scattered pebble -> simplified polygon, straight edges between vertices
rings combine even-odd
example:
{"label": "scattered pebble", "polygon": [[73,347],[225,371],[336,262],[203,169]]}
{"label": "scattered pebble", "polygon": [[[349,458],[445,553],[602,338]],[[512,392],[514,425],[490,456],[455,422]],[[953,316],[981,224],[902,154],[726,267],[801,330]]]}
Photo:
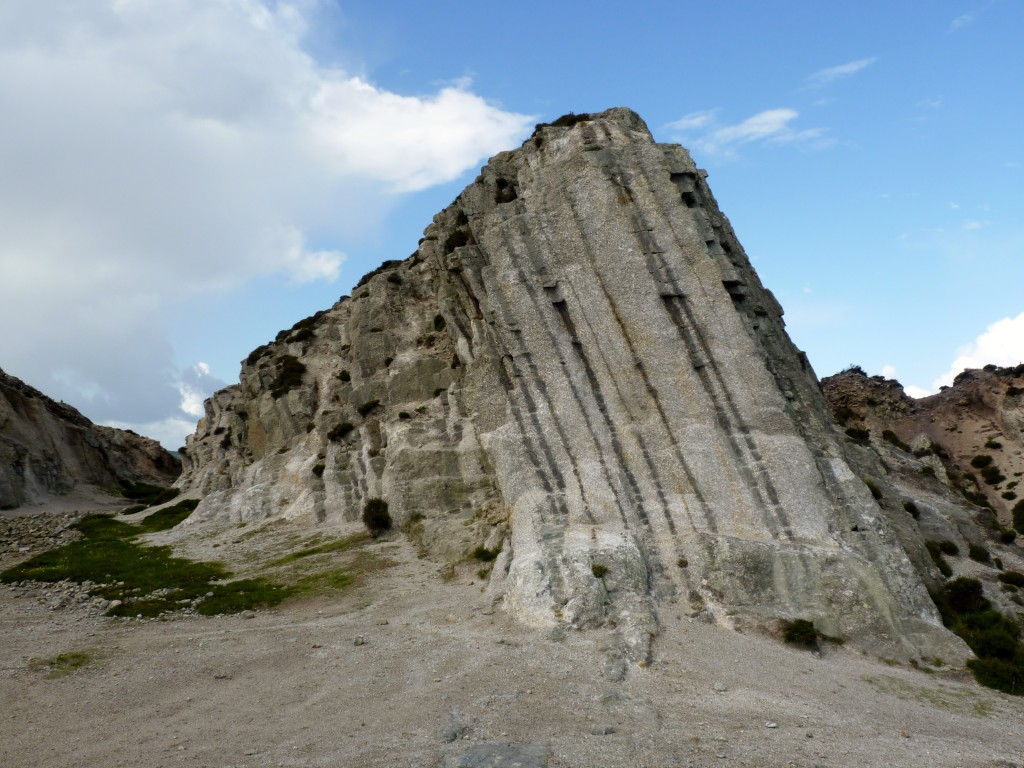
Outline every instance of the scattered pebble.
{"label": "scattered pebble", "polygon": [[774,721],[768,720],[765,724],[766,729],[767,728],[772,729],[778,728],[778,724]]}
{"label": "scattered pebble", "polygon": [[366,638],[362,635],[357,635],[352,643],[356,646],[361,646],[367,644]]}

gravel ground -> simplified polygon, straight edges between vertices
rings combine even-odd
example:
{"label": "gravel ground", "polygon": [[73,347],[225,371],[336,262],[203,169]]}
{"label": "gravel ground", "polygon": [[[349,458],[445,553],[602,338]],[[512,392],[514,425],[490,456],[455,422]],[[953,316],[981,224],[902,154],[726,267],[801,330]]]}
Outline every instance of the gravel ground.
{"label": "gravel ground", "polygon": [[[0,764],[8,768],[80,766],[361,766],[498,767],[669,766],[1024,766],[1024,700],[978,687],[964,676],[928,674],[837,649],[815,656],[764,637],[737,634],[666,612],[650,668],[631,668],[623,681],[611,682],[605,672],[611,636],[606,630],[563,633],[520,625],[491,604],[479,579],[439,580],[436,565],[417,558],[412,546],[398,538],[367,546],[396,562],[338,598],[292,601],[275,610],[221,617],[142,621],[102,617],[87,601],[54,601],[39,585],[0,588]],[[86,665],[59,676],[44,661],[76,651],[88,654]],[[0,557],[3,568],[27,556],[15,550]]]}

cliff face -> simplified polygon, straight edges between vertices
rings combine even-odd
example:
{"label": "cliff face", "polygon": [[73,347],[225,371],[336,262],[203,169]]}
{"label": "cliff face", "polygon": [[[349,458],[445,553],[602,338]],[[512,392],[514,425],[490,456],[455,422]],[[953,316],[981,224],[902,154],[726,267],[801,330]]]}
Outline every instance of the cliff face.
{"label": "cliff face", "polygon": [[885,446],[889,452],[902,447],[919,459],[928,461],[954,498],[959,497],[975,508],[975,514],[1005,528],[1013,525],[1012,512],[1024,495],[1019,485],[1024,473],[1024,368],[1024,364],[1012,368],[988,367],[961,373],[951,386],[930,397],[914,399],[907,396],[899,382],[879,376],[869,377],[856,368],[825,379],[822,383],[830,408],[844,427],[868,430],[871,443]]}
{"label": "cliff face", "polygon": [[44,501],[49,497],[67,494],[81,484],[116,488],[121,480],[171,484],[180,474],[180,462],[155,441],[130,432],[96,425],[72,407],[52,400],[40,392],[0,370],[0,509],[9,509]]}
{"label": "cliff face", "polygon": [[881,652],[963,657],[964,645],[943,629],[923,583],[929,566],[912,564],[891,521],[866,485],[845,438],[835,429],[812,370],[785,333],[780,306],[760,282],[700,172],[682,147],[657,144],[635,113],[619,109],[544,125],[519,150],[496,155],[452,205],[436,217],[413,256],[388,263],[335,306],[298,324],[242,363],[241,383],[215,394],[188,445],[180,487],[205,496],[188,526],[211,520],[301,519],[325,524],[357,520],[367,497],[384,497],[394,519],[434,557],[457,562],[480,546],[499,551],[488,588],[514,615],[537,624],[619,627],[619,654],[644,662],[663,607],[736,628],[767,626],[782,618],[812,618],[820,630]]}

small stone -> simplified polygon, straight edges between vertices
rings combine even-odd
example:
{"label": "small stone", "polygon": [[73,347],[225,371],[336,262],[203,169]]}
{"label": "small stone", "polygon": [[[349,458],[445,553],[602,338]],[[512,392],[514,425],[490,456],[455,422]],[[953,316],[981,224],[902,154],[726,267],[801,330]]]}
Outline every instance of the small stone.
{"label": "small stone", "polygon": [[245,619],[251,619],[255,618],[256,614],[253,610],[246,610],[241,612],[241,617]]}
{"label": "small stone", "polygon": [[385,626],[389,623],[387,619],[380,619],[375,623],[379,626]]}
{"label": "small stone", "polygon": [[465,736],[467,730],[466,726],[460,723],[449,723],[441,728],[440,734],[441,740],[445,743],[451,743]]}
{"label": "small stone", "polygon": [[769,720],[765,722],[765,727],[771,729],[773,729],[778,728],[778,724],[774,721]]}
{"label": "small stone", "polygon": [[722,693],[728,691],[727,686],[720,682],[715,682],[712,687],[715,692]]}
{"label": "small stone", "polygon": [[362,635],[357,635],[353,642],[354,646],[361,646],[367,644],[366,638]]}
{"label": "small stone", "polygon": [[616,731],[615,727],[609,724],[599,724],[592,727],[590,733],[596,736],[601,736],[614,734]]}

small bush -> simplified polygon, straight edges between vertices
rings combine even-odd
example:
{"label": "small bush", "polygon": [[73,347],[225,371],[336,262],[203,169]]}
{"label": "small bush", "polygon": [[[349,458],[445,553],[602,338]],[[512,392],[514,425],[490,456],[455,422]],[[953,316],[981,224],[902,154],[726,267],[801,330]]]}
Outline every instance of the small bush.
{"label": "small bush", "polygon": [[433,319],[433,327],[436,332],[440,332],[444,330],[447,324],[446,320],[443,315],[437,314]]}
{"label": "small bush", "polygon": [[592,564],[591,569],[593,576],[599,579],[603,579],[607,574],[609,570],[607,566],[602,564],[596,564]]}
{"label": "small bush", "polygon": [[980,472],[986,484],[994,486],[1004,481],[1006,478],[1001,472],[997,466],[993,464],[985,467],[980,470]]}
{"label": "small bush", "polygon": [[388,510],[388,506],[387,502],[380,498],[369,498],[365,504],[362,516],[362,521],[371,535],[376,538],[391,529],[392,521]]}
{"label": "small bush", "polygon": [[496,559],[501,550],[500,547],[492,550],[482,546],[478,546],[471,554],[471,557],[482,562],[490,562]]}
{"label": "small bush", "polygon": [[1016,571],[1009,570],[1003,572],[998,575],[998,579],[1005,584],[1009,584],[1019,588],[1024,588],[1024,573]]}
{"label": "small bush", "polygon": [[944,558],[938,542],[934,541],[925,541],[926,549],[935,565],[942,575],[948,578],[953,574],[952,568]]}
{"label": "small bush", "polygon": [[295,357],[290,355],[285,355],[279,360],[277,374],[271,386],[271,394],[274,399],[278,399],[302,384],[302,377],[306,370],[306,366]]}
{"label": "small bush", "polygon": [[887,429],[883,431],[882,436],[885,441],[899,448],[904,451],[909,453],[911,450],[910,446],[904,442],[891,430]]}
{"label": "small bush", "polygon": [[347,370],[343,370],[338,373],[338,377],[340,381],[345,382],[351,382],[351,373]]}
{"label": "small bush", "polygon": [[981,563],[989,563],[991,560],[991,556],[989,550],[983,546],[973,543],[969,543],[969,549],[968,554],[971,559]]}
{"label": "small bush", "polygon": [[1003,447],[1001,443],[994,439],[990,438],[985,444],[984,447],[991,450],[1001,450]]}
{"label": "small bush", "polygon": [[325,464],[321,463],[317,463],[312,469],[312,473],[317,477],[322,477],[325,471]]}
{"label": "small bush", "polygon": [[815,648],[820,634],[812,622],[805,619],[797,619],[789,621],[782,622],[783,638],[786,643],[807,648]]}
{"label": "small bush", "polygon": [[365,417],[380,405],[380,399],[375,399],[366,402],[360,405],[356,409],[360,416]]}
{"label": "small bush", "polygon": [[936,474],[935,468],[929,465],[926,465],[921,467],[918,471],[919,475],[935,478]]}
{"label": "small bush", "polygon": [[993,461],[992,455],[975,455],[970,462],[971,466],[980,469],[990,465]]}
{"label": "small bush", "polygon": [[1012,512],[1013,526],[1019,534],[1024,534],[1024,498],[1015,504],[1011,511]]}
{"label": "small bush", "polygon": [[1002,544],[1012,544],[1015,540],[1017,536],[1017,532],[1012,529],[1002,529],[999,534],[999,539]]}
{"label": "small bush", "polygon": [[350,422],[342,422],[330,430],[327,434],[328,441],[339,442],[345,439],[346,436],[352,432],[355,428]]}
{"label": "small bush", "polygon": [[1012,501],[1018,497],[1015,491],[1006,491],[1001,494],[1001,496],[1003,499]]}
{"label": "small bush", "polygon": [[955,556],[959,555],[959,550],[957,545],[953,541],[947,540],[943,540],[936,542],[941,553],[945,555]]}

